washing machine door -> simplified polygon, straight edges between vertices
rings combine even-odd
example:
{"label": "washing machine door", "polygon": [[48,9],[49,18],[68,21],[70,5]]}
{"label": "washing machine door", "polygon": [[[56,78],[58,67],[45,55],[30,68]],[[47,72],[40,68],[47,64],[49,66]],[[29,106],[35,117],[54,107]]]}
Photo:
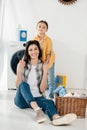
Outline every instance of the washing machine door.
{"label": "washing machine door", "polygon": [[15,53],[13,55],[11,59],[10,66],[11,64],[11,68],[14,74],[16,74],[17,66],[17,65],[22,58],[24,54],[24,51],[26,50],[20,50]]}

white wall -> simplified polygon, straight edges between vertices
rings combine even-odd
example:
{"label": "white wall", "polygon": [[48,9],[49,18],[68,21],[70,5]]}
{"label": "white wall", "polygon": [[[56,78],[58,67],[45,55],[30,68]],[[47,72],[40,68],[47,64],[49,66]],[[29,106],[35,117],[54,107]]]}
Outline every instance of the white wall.
{"label": "white wall", "polygon": [[87,42],[87,13],[86,15],[87,9],[87,0],[78,0],[75,4],[67,6],[62,4],[57,1],[59,0],[5,0],[5,11],[4,24],[3,39],[6,41],[18,41],[18,30],[20,25],[22,29],[27,29],[28,31],[28,40],[32,39],[36,32],[35,28],[38,21],[43,19],[47,21],[49,25],[49,29],[47,34],[52,38],[53,42],[54,49],[56,54],[56,60],[55,73],[58,74],[63,74],[67,76],[67,87],[87,88],[87,81],[86,77],[87,69]]}
{"label": "white wall", "polygon": [[7,55],[5,45],[3,41],[3,36],[2,38],[3,32],[3,25],[4,11],[4,0],[0,0],[0,90],[4,90],[2,89],[6,90],[7,88],[7,70],[6,65],[7,61],[5,60],[7,60],[6,55]]}
{"label": "white wall", "polygon": [[[2,7],[1,9],[2,5],[2,0],[0,2],[0,27],[2,26],[2,14],[1,16],[2,12]],[[1,48],[3,48],[3,45],[1,44],[0,45],[0,62],[2,58],[2,49]],[[2,75],[2,66],[3,62],[2,60],[0,70],[0,75],[1,73]],[[0,28],[0,43],[1,43],[1,31],[3,29]],[[0,76],[0,80],[1,78],[1,74]]]}

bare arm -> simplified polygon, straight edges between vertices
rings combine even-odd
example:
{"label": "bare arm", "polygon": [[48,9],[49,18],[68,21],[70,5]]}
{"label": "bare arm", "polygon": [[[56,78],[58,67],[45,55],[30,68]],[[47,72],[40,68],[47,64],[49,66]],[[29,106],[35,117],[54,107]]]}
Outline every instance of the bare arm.
{"label": "bare arm", "polygon": [[17,70],[17,74],[16,87],[18,87],[22,80],[22,71],[25,66],[25,62],[22,60],[20,60],[19,64],[18,62]]}
{"label": "bare arm", "polygon": [[43,73],[42,80],[40,86],[40,90],[42,93],[46,90],[47,86],[47,82],[48,70],[48,65],[49,64],[45,63],[43,65]]}

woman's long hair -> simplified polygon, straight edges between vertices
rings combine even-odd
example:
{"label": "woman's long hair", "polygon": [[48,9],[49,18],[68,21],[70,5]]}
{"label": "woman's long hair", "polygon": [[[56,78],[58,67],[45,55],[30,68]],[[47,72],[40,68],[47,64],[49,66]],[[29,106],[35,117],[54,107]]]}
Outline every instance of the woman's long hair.
{"label": "woman's long hair", "polygon": [[39,42],[36,40],[31,40],[27,42],[26,43],[26,47],[23,59],[26,63],[27,64],[31,59],[31,58],[28,51],[29,46],[34,44],[35,45],[38,47],[39,51],[38,59],[41,60],[42,56],[42,52]]}

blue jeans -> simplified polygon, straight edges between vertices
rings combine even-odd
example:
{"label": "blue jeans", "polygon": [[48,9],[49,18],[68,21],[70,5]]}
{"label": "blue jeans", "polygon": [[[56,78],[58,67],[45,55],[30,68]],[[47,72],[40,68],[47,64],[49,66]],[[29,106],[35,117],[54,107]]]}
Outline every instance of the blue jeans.
{"label": "blue jeans", "polygon": [[16,93],[14,100],[15,105],[22,109],[27,108],[31,108],[30,103],[30,102],[35,101],[38,105],[41,109],[42,108],[43,111],[47,114],[50,119],[51,121],[53,116],[53,115],[58,114],[58,113],[55,106],[53,101],[45,98],[46,97],[40,96],[42,97],[33,97],[32,93],[31,93],[29,84],[25,83],[27,82],[22,82],[19,86]]}
{"label": "blue jeans", "polygon": [[54,80],[54,76],[55,78],[54,74],[54,70],[55,62],[52,67],[49,69],[48,74],[48,79],[47,79],[49,91],[49,97],[51,98],[55,97],[54,96],[53,90],[55,89]]}

